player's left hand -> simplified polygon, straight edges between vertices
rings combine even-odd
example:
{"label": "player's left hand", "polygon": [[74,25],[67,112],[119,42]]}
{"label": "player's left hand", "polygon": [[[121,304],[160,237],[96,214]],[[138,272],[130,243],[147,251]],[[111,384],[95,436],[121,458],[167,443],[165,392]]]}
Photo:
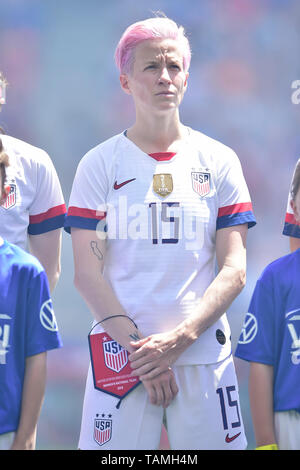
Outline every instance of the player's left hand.
{"label": "player's left hand", "polygon": [[141,380],[151,379],[169,369],[175,362],[183,350],[179,345],[177,336],[173,331],[165,333],[162,333],[151,335],[138,341],[129,343],[137,350],[129,355],[130,364],[133,371],[133,375],[139,376]]}

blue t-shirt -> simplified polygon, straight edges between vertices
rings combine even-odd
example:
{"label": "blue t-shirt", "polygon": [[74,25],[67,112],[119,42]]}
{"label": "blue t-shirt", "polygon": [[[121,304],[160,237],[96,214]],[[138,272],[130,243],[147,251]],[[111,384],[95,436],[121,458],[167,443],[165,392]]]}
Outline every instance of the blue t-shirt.
{"label": "blue t-shirt", "polygon": [[246,316],[235,354],[239,358],[249,361],[267,364],[274,366],[274,386],[273,390],[274,402],[274,411],[296,410],[300,413],[300,249],[294,252],[278,259],[267,266],[258,280],[250,303],[249,312]]}
{"label": "blue t-shirt", "polygon": [[0,434],[17,430],[20,416],[23,383],[25,370],[25,362],[27,357],[63,346],[58,332],[49,292],[48,282],[45,272],[37,259],[15,245],[5,241],[0,247]]}

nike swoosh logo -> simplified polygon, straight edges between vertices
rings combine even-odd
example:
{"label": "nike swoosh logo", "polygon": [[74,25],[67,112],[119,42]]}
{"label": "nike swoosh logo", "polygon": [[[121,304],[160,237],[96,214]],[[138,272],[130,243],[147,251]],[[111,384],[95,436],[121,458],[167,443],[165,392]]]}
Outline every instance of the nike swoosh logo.
{"label": "nike swoosh logo", "polygon": [[114,184],[114,189],[117,190],[121,188],[123,186],[137,179],[135,178],[131,178],[133,179],[127,180],[119,184],[118,184],[116,180]]}
{"label": "nike swoosh logo", "polygon": [[241,432],[238,433],[230,437],[229,434],[227,434],[225,439],[226,443],[230,443],[238,437],[240,436]]}

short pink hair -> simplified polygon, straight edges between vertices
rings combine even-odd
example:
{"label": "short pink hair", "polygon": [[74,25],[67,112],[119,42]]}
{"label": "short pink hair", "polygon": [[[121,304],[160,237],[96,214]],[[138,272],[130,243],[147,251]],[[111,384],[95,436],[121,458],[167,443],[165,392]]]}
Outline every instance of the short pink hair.
{"label": "short pink hair", "polygon": [[183,63],[184,71],[187,72],[189,68],[191,59],[191,51],[189,42],[185,34],[184,28],[182,26],[178,26],[173,20],[165,17],[155,17],[134,23],[126,29],[121,38],[115,52],[115,61],[120,73],[129,73],[131,69],[134,59],[134,51],[136,46],[143,41],[151,39],[173,39],[179,42],[183,53]]}

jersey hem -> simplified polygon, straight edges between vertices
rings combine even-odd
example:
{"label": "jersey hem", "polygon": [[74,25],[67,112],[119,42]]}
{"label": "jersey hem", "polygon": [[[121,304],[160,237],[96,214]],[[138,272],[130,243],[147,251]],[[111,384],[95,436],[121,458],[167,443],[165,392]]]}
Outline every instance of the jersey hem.
{"label": "jersey hem", "polygon": [[0,432],[0,437],[4,435],[5,434],[11,433],[15,433],[17,431],[18,427],[17,423],[13,428],[13,429],[8,428],[10,429],[3,431]]}
{"label": "jersey hem", "polygon": [[217,357],[215,357],[210,360],[209,359],[201,361],[193,362],[195,361],[189,361],[187,360],[181,363],[180,358],[174,363],[174,367],[178,367],[197,366],[201,366],[206,365],[217,364],[225,360],[229,357],[232,356],[232,350],[228,351],[223,353],[225,354],[221,354]]}
{"label": "jersey hem", "polygon": [[247,223],[248,224],[248,228],[250,228],[256,225],[256,220],[252,212],[247,212],[249,213],[239,214],[226,215],[219,217],[218,216],[216,227],[217,230],[228,227]]}
{"label": "jersey hem", "polygon": [[240,359],[244,360],[248,362],[254,362],[267,365],[274,366],[274,363],[271,361],[264,360],[259,358],[250,358],[243,355],[239,353],[235,353],[234,356]]}
{"label": "jersey hem", "polygon": [[62,348],[63,346],[62,342],[58,342],[51,344],[47,344],[47,346],[44,346],[42,345],[33,352],[29,351],[30,352],[26,352],[26,357],[31,357],[51,350],[58,349]]}
{"label": "jersey hem", "polygon": [[99,219],[85,218],[79,218],[76,216],[67,216],[67,217],[64,224],[64,229],[67,233],[71,234],[71,229],[72,227],[76,228],[80,228],[90,230],[96,230],[97,228],[98,223],[101,222]]}
{"label": "jersey hem", "polygon": [[286,409],[284,408],[282,408],[278,409],[274,407],[274,412],[277,413],[291,412],[295,412],[299,414],[300,416],[300,407],[299,409],[295,408],[290,408],[290,407]]}
{"label": "jersey hem", "polygon": [[49,232],[64,227],[64,223],[66,215],[67,214],[63,214],[61,215],[60,215],[36,224],[29,224],[28,229],[28,234],[31,235],[37,235]]}

